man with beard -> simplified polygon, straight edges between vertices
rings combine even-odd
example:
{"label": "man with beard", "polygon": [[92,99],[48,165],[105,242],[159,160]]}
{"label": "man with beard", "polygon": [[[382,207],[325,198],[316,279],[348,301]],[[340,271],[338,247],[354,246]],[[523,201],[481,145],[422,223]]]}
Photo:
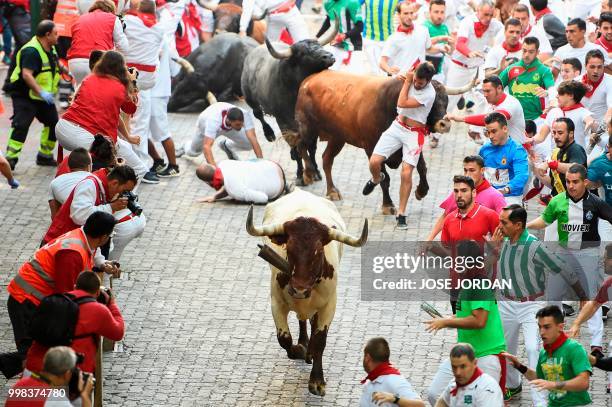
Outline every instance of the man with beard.
{"label": "man with beard", "polygon": [[435,71],[432,63],[425,62],[407,72],[397,103],[397,109],[398,115],[389,128],[383,133],[378,141],[370,158],[369,165],[372,179],[368,181],[363,189],[363,195],[369,195],[382,180],[381,167],[382,163],[397,150],[401,148],[403,153],[402,162],[399,211],[397,218],[397,228],[403,230],[408,228],[406,221],[406,209],[412,186],[412,179],[413,169],[417,164],[427,132],[426,122],[436,96],[435,88],[430,84]]}
{"label": "man with beard", "polygon": [[[529,6],[525,4],[520,3],[515,5],[512,11],[511,17],[520,21],[521,29],[519,40],[521,42],[528,37],[534,37],[539,40],[540,46],[538,57],[541,61],[546,61],[551,57],[553,52],[551,44],[546,33],[542,27],[532,24],[529,8]],[[500,43],[505,39],[501,32],[496,38],[496,42]]]}

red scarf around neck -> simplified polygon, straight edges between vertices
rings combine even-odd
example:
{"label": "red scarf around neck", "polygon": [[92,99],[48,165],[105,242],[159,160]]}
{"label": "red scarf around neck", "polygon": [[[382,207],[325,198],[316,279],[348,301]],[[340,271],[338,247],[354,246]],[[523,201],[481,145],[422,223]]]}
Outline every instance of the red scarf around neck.
{"label": "red scarf around neck", "polygon": [[567,335],[562,331],[557,339],[551,344],[544,344],[544,348],[546,351],[549,357],[552,357],[553,353],[565,343],[568,339]]}
{"label": "red scarf around neck", "polygon": [[459,389],[460,388],[464,387],[470,384],[480,377],[483,373],[483,371],[478,367],[477,366],[474,372],[474,373],[470,379],[467,383],[461,385],[455,382],[456,386],[450,391],[451,395],[456,396]]}
{"label": "red scarf around neck", "polygon": [[475,34],[477,38],[481,38],[485,32],[486,32],[489,27],[489,25],[485,25],[479,21],[476,21],[474,24],[474,28]]}
{"label": "red scarf around neck", "polygon": [[94,175],[100,180],[102,185],[104,189],[104,193],[108,202],[109,201],[114,197],[110,197],[110,193],[108,189],[108,176],[109,170],[106,168],[102,168],[98,170],[91,173]]}
{"label": "red scarf around neck", "polygon": [[480,185],[477,186],[476,189],[477,194],[487,189],[491,186],[489,182],[485,179],[483,177],[483,179]]}
{"label": "red scarf around neck", "polygon": [[547,14],[551,14],[553,12],[547,7],[542,10],[534,14],[536,25],[540,18]]}
{"label": "red scarf around neck", "polygon": [[560,109],[564,112],[575,110],[580,108],[584,107],[581,103],[577,103],[575,104],[570,106],[564,107],[560,107]]}
{"label": "red scarf around neck", "polygon": [[521,50],[522,49],[522,45],[519,41],[514,47],[509,46],[505,40],[502,44],[502,46],[506,51],[508,54],[517,52]]}
{"label": "red scarf around neck", "polygon": [[582,82],[585,86],[587,90],[585,94],[585,96],[590,98],[601,83],[604,79],[605,73],[603,74],[597,82],[593,82],[589,79],[587,74],[585,73],[582,78]]}
{"label": "red scarf around neck", "polygon": [[135,16],[139,18],[143,23],[146,27],[150,28],[156,24],[157,22],[156,16],[154,14],[144,13],[138,11],[132,10],[128,10],[127,14]]}
{"label": "red scarf around neck", "polygon": [[410,34],[413,32],[414,28],[414,24],[409,27],[405,28],[402,24],[399,24],[396,31],[399,32],[401,32],[406,34]]}
{"label": "red scarf around neck", "polygon": [[612,43],[607,41],[602,34],[595,42],[597,44],[601,45],[608,53],[612,52]]}
{"label": "red scarf around neck", "polygon": [[380,364],[370,372],[368,374],[361,382],[362,385],[368,380],[373,381],[380,376],[385,375],[401,375],[398,369],[397,369],[390,364],[390,362],[383,362]]}
{"label": "red scarf around neck", "polygon": [[527,37],[529,33],[530,33],[532,29],[532,25],[530,24],[526,30],[522,33],[521,33],[520,37],[523,38]]}
{"label": "red scarf around neck", "polygon": [[218,166],[215,170],[213,177],[210,184],[215,190],[218,190],[222,188],[224,183],[223,178],[223,176],[219,167]]}
{"label": "red scarf around neck", "polygon": [[507,97],[506,93],[502,93],[502,94],[499,98],[497,102],[496,104],[495,102],[495,106],[499,106],[501,104],[505,101]]}

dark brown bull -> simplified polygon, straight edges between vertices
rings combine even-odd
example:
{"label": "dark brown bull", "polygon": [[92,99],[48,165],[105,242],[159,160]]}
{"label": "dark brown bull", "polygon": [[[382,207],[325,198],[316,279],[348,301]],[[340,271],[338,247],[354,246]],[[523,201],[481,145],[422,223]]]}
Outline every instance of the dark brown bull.
{"label": "dark brown bull", "polygon": [[[232,3],[224,3],[216,4],[209,2],[199,1],[199,4],[203,7],[213,12],[215,24],[214,27],[214,33],[217,34],[225,32],[230,32],[239,33],[239,25],[242,9],[240,5]],[[265,16],[265,12],[262,16],[253,16],[252,20],[247,29],[247,35],[255,39],[258,43],[263,44],[265,39],[266,29],[266,24],[263,20]]]}
{"label": "dark brown bull", "polygon": [[[329,142],[323,154],[323,164],[327,185],[327,197],[332,200],[340,200],[341,196],[332,179],[332,165],[335,157],[346,143],[364,149],[369,158],[380,136],[390,125],[397,115],[397,100],[403,84],[401,79],[359,75],[327,70],[310,76],[303,81],[300,87],[295,110],[299,133],[297,147],[306,167],[304,174],[305,181],[312,182],[314,172],[310,163],[313,157],[308,157],[307,148],[318,139]],[[436,81],[431,81],[436,91],[436,97],[426,124],[432,132],[444,133],[450,131],[450,122],[444,119],[449,95],[464,93],[473,86],[475,80],[462,88],[448,89]],[[390,178],[385,167],[397,168],[401,163],[402,153],[401,149],[389,157],[381,167],[386,178],[380,183],[383,193],[382,214],[395,214],[395,207],[389,194]],[[420,181],[415,194],[418,199],[422,199],[427,193],[429,188],[426,177],[427,168],[422,153],[417,165]]]}

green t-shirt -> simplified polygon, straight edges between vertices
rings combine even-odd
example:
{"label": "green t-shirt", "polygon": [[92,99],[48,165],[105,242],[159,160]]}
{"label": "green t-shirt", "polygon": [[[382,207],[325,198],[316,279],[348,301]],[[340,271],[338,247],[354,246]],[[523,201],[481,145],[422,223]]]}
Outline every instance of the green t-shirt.
{"label": "green t-shirt", "polygon": [[[582,372],[592,372],[592,370],[587,353],[581,344],[571,339],[567,339],[565,343],[553,352],[552,357],[550,357],[545,349],[541,349],[536,370],[537,377],[549,381],[565,381],[573,379]],[[591,403],[591,399],[588,391],[570,392],[563,390],[552,390],[548,392],[549,407],[559,407],[582,406]]]}
{"label": "green t-shirt", "polygon": [[534,120],[542,114],[544,104],[541,98],[536,95],[536,89],[539,87],[546,89],[554,86],[555,82],[551,70],[537,59],[528,66],[525,66],[522,60],[509,66],[499,75],[504,87],[508,86],[509,94],[518,99],[522,106],[524,111],[525,120]]}
{"label": "green t-shirt", "polygon": [[[332,25],[336,15],[340,17],[340,22],[339,33],[347,33],[358,21],[364,21],[361,12],[361,6],[358,0],[329,0],[324,3],[324,7]],[[353,46],[348,38],[343,41],[341,45],[344,50],[352,50]]]}
{"label": "green t-shirt", "polygon": [[[427,19],[423,24],[428,30],[431,38],[442,36],[449,36],[450,34],[449,30],[446,24],[443,23],[439,25],[434,25],[431,20]],[[438,65],[437,73],[442,73],[443,64],[441,61]],[[435,56],[440,56],[443,61],[445,54],[441,53]],[[448,42],[446,41],[441,42],[441,44],[445,44]]]}
{"label": "green t-shirt", "polygon": [[[458,335],[458,342],[463,342],[471,344],[474,349],[476,358],[491,355],[496,355],[506,350],[506,346],[503,327],[499,312],[497,303],[491,290],[461,290],[458,300],[456,314],[456,318],[464,318],[472,315],[472,310],[482,309],[488,312],[487,323],[483,329],[457,329]],[[477,300],[466,300],[466,298],[471,299]]]}

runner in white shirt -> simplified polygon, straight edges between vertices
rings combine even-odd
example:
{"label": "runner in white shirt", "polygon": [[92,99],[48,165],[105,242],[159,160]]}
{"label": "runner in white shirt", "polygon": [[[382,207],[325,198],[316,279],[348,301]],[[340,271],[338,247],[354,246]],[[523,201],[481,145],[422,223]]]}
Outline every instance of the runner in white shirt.
{"label": "runner in white shirt", "polygon": [[[514,8],[511,15],[514,18],[520,21],[521,26],[520,41],[521,42],[527,37],[536,37],[540,43],[538,57],[541,61],[546,61],[552,56],[553,52],[549,39],[542,27],[532,24],[528,5],[524,4],[517,4]],[[499,33],[496,38],[496,43],[501,44],[504,39],[503,33]]]}
{"label": "runner in white shirt", "polygon": [[177,151],[177,158],[184,154],[195,158],[203,151],[207,163],[216,166],[212,151],[212,146],[217,136],[224,136],[220,141],[220,146],[230,159],[237,159],[237,151],[247,151],[252,149],[258,158],[263,158],[261,148],[256,138],[254,127],[254,117],[252,111],[239,108],[229,103],[217,102],[205,109],[198,117],[196,133],[191,141],[187,141],[184,147],[184,151]]}
{"label": "runner in white shirt", "polygon": [[478,406],[495,407],[504,407],[504,401],[503,394],[498,382],[489,375],[483,372],[477,365],[474,350],[470,344],[464,343],[459,343],[452,347],[450,354],[450,358],[454,379],[450,382],[437,401],[434,407],[474,407]]}
{"label": "runner in white shirt", "polygon": [[597,50],[590,50],[585,57],[586,73],[581,77],[582,82],[587,88],[587,92],[581,102],[586,108],[592,112],[594,119],[601,123],[607,123],[612,115],[612,76],[608,74],[604,73],[604,67],[605,55]]}
{"label": "runner in white shirt", "polygon": [[241,36],[246,36],[246,32],[255,10],[259,13],[267,12],[267,37],[272,41],[279,41],[282,29],[286,28],[294,41],[295,42],[310,38],[309,32],[304,19],[301,13],[295,5],[295,0],[244,0],[242,3],[242,12],[240,20],[239,32]]}
{"label": "runner in white shirt", "polygon": [[504,70],[507,66],[520,60],[522,56],[522,44],[520,38],[521,28],[521,24],[519,20],[514,18],[510,18],[505,23],[505,27],[502,40],[495,46],[490,49],[486,56],[485,62],[483,67],[485,71],[485,76],[493,75],[497,75]]}
{"label": "runner in white shirt", "polygon": [[400,22],[396,32],[391,35],[385,42],[379,63],[380,68],[389,75],[395,75],[406,72],[413,66],[425,61],[425,56],[427,52],[431,53],[450,52],[449,46],[444,44],[432,45],[435,42],[441,41],[440,38],[432,41],[427,28],[421,25],[415,25],[411,18],[412,14],[412,5],[406,2],[402,2],[397,6]]}
{"label": "runner in white shirt", "polygon": [[258,159],[245,161],[227,160],[219,162],[216,168],[204,162],[196,171],[196,176],[218,191],[214,194],[197,200],[201,202],[213,202],[228,196],[236,201],[249,202],[257,204],[264,204],[279,197],[285,192],[286,184],[284,173],[279,164],[269,160]]}
{"label": "runner in white shirt", "polygon": [[[463,19],[457,32],[457,40],[455,49],[451,56],[447,76],[447,81],[446,85],[450,87],[457,87],[464,86],[472,80],[477,71],[477,68],[483,64],[484,60],[484,48],[503,30],[503,26],[498,20],[493,20],[494,10],[494,6],[490,0],[483,0],[478,9],[475,17],[467,17]],[[453,112],[460,97],[460,95],[449,96],[448,108],[447,112]],[[479,96],[472,94],[477,98]]]}
{"label": "runner in white shirt", "polygon": [[71,152],[68,158],[68,166],[71,172],[60,175],[51,181],[49,188],[48,201],[51,213],[51,218],[53,218],[60,207],[66,200],[74,188],[76,184],[89,175],[92,169],[92,162],[89,152],[83,148],[78,148]]}
{"label": "runner in white shirt", "polygon": [[363,195],[369,195],[382,180],[381,167],[385,159],[401,148],[403,153],[402,160],[399,212],[396,220],[398,229],[407,229],[406,218],[406,209],[412,186],[412,173],[417,164],[427,132],[426,122],[436,96],[435,90],[431,83],[431,79],[435,73],[435,69],[431,63],[425,62],[419,65],[415,71],[408,71],[398,98],[397,107],[398,115],[389,128],[383,133],[378,141],[370,158],[369,165],[372,179],[367,182],[363,190]]}
{"label": "runner in white shirt", "polygon": [[[557,49],[554,55],[555,63],[553,66],[553,73],[555,77],[558,75],[561,61],[568,58],[577,58],[584,64],[586,54],[591,50],[596,49],[601,50],[606,58],[605,62],[605,66],[607,66],[612,62],[608,56],[607,52],[602,46],[593,43],[586,40],[586,24],[584,20],[578,19],[571,19],[566,28],[567,44]],[[585,68],[583,64],[582,74],[585,72]]]}

